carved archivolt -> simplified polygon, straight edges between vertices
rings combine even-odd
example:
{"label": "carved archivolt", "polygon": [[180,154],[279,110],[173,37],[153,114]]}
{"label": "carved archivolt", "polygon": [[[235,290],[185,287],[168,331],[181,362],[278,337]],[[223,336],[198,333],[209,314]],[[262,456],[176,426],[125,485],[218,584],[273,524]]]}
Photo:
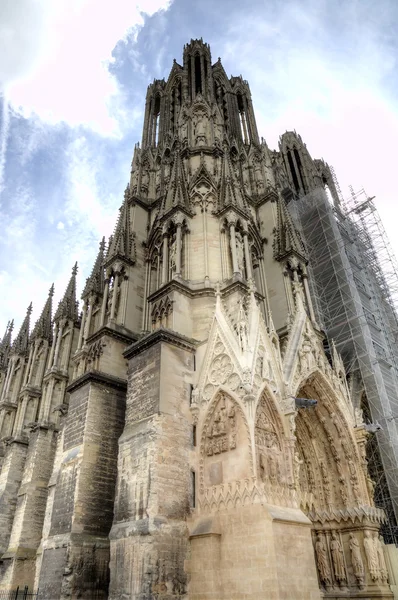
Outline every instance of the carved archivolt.
{"label": "carved archivolt", "polygon": [[283,433],[283,426],[276,408],[267,396],[264,393],[257,406],[254,433],[256,453],[257,471],[258,478],[268,485],[285,485],[291,481],[291,469],[289,464],[290,460],[289,453]]}

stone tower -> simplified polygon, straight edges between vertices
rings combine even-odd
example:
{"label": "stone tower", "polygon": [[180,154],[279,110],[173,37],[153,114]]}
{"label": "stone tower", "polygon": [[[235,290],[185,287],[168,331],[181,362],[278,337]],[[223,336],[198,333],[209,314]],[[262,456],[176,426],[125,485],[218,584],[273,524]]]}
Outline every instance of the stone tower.
{"label": "stone tower", "polygon": [[0,583],[4,589],[25,583],[41,588],[42,598],[101,598],[139,600],[318,599],[322,597],[392,598],[378,530],[384,513],[374,507],[365,456],[366,430],[355,421],[341,359],[334,348],[327,358],[323,348],[324,335],[315,320],[308,280],[306,250],[286,207],[301,189],[323,188],[331,176],[324,162],[313,161],[295,133],[284,134],[278,153],[259,140],[249,86],[241,77],[227,77],[220,60],[212,64],[209,45],[195,39],[184,47],[182,66],[175,61],[167,80],[154,80],[147,92],[142,143],[135,148],[130,179],[112,238],[101,242],[93,270],[84,287],[82,314],[76,308],[76,271],[51,322],[51,293],[38,323],[29,338],[29,313],[13,346],[8,328],[0,347],[1,400],[0,409],[4,455],[0,483],[3,507],[0,524],[3,554]]}

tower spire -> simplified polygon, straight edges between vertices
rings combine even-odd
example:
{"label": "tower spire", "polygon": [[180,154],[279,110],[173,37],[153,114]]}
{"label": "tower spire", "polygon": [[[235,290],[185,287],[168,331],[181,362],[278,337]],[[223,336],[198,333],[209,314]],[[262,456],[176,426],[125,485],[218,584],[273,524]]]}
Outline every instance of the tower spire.
{"label": "tower spire", "polygon": [[101,294],[103,293],[104,283],[104,276],[103,269],[105,246],[105,235],[101,241],[99,245],[99,250],[91,273],[87,280],[82,294],[82,298],[87,297],[90,293]]}
{"label": "tower spire", "polygon": [[31,334],[31,340],[39,338],[46,339],[51,342],[52,336],[52,300],[54,293],[54,284],[52,284],[46,301],[41,314],[35,325],[33,330]]}
{"label": "tower spire", "polygon": [[8,358],[11,347],[11,336],[14,325],[14,321],[12,320],[7,323],[7,324],[4,336],[0,343],[0,370],[4,370],[7,366]]}
{"label": "tower spire", "polygon": [[15,354],[23,354],[27,351],[29,339],[30,318],[32,311],[32,301],[28,307],[27,312],[18,334],[12,344],[11,352]]}
{"label": "tower spire", "polygon": [[76,262],[72,270],[72,274],[67,287],[64,295],[62,299],[59,303],[56,311],[54,316],[54,320],[58,320],[62,318],[73,319],[71,320],[77,321],[78,317],[78,304],[76,300],[76,277],[78,269],[78,263]]}
{"label": "tower spire", "polygon": [[120,212],[113,236],[112,237],[109,242],[109,249],[107,255],[107,263],[110,259],[119,258],[132,261],[132,258],[134,233],[131,231],[130,218],[130,207],[129,203],[130,195],[130,186],[127,185],[124,195],[124,201],[120,208]]}

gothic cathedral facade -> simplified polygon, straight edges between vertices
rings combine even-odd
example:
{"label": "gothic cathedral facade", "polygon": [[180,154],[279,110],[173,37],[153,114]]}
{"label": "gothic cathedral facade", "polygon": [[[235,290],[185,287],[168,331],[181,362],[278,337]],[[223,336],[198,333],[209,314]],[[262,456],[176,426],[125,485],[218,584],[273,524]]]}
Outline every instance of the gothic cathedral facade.
{"label": "gothic cathedral facade", "polygon": [[336,193],[328,164],[312,158],[296,132],[285,132],[275,152],[258,135],[249,86],[241,77],[227,77],[220,59],[212,65],[209,45],[195,39],[184,47],[182,66],[174,61],[168,80],[156,80],[148,87],[142,143],[135,148],[131,174],[113,236],[100,244],[98,256],[82,293],[82,312],[76,301],[76,265],[63,298],[54,314],[52,308],[53,287],[37,324],[29,331],[30,311],[14,341],[9,327],[0,345],[0,427],[2,444],[0,486],[0,588],[9,590],[25,584],[39,589],[42,600],[105,598],[113,600],[295,600],[392,598],[385,552],[378,533],[384,513],[373,504],[373,484],[367,472],[365,427],[353,410],[342,361],[332,344],[327,356],[313,307],[306,249],[287,208],[303,192]]}

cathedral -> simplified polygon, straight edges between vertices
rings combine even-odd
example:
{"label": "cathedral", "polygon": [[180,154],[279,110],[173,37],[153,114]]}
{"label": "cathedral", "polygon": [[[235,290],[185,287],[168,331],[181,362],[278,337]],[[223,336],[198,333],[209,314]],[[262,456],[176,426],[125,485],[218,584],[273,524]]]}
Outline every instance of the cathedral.
{"label": "cathedral", "polygon": [[392,599],[394,546],[389,552],[379,533],[385,513],[373,503],[373,485],[366,461],[367,428],[353,405],[342,359],[316,319],[308,251],[288,207],[299,200],[299,190],[338,198],[329,164],[312,158],[298,133],[283,133],[276,151],[259,138],[249,85],[241,76],[228,78],[220,59],[212,63],[209,45],[194,39],[184,47],[182,64],[174,61],[167,80],[155,80],[147,89],[142,142],[135,147],[130,176],[113,236],[99,244],[98,255],[77,303],[76,264],[62,299],[53,311],[53,287],[36,324],[30,323],[31,306],[14,337],[9,325],[0,344],[0,499],[0,591],[26,585],[39,592],[39,599],[180,600],[249,600]]}

